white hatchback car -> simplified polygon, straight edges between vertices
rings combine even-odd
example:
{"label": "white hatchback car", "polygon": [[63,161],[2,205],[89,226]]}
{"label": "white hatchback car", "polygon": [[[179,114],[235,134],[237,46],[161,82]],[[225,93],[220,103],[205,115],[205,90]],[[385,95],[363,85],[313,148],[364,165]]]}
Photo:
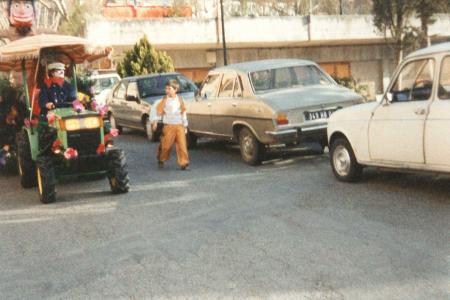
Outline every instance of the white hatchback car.
{"label": "white hatchback car", "polygon": [[381,101],[354,106],[337,111],[329,119],[327,132],[330,149],[330,160],[334,174],[340,181],[355,181],[359,179],[363,166],[373,166],[403,169],[444,172],[450,172],[450,43],[443,43],[419,50],[410,54],[398,67],[388,88],[386,93]]}

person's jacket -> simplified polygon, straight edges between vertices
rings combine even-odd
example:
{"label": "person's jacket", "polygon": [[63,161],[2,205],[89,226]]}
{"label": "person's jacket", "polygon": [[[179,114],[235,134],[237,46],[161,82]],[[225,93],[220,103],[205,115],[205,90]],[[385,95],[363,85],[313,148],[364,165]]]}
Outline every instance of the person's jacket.
{"label": "person's jacket", "polygon": [[54,104],[56,108],[70,107],[72,102],[77,99],[76,91],[71,84],[65,81],[58,82],[55,81],[44,84],[40,92],[39,99],[39,103],[41,110],[41,114],[46,114],[47,112],[46,104],[50,102]]}

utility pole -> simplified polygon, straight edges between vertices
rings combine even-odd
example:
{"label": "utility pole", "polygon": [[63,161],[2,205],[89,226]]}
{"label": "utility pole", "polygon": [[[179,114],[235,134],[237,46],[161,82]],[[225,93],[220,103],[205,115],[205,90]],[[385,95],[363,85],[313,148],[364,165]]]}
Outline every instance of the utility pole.
{"label": "utility pole", "polygon": [[223,0],[220,0],[220,8],[221,18],[222,36],[223,55],[224,59],[224,65],[227,65],[227,51],[225,33],[224,19]]}

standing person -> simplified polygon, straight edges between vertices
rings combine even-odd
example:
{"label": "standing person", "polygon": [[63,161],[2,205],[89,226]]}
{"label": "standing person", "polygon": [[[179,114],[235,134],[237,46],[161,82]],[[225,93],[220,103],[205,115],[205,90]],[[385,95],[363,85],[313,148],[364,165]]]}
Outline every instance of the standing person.
{"label": "standing person", "polygon": [[153,132],[157,130],[157,120],[161,117],[164,125],[159,148],[157,153],[158,165],[161,169],[164,165],[164,162],[169,159],[171,148],[175,142],[177,157],[177,162],[181,169],[182,170],[186,170],[189,164],[189,160],[187,148],[186,133],[188,124],[186,114],[186,109],[182,97],[177,95],[179,84],[177,80],[171,79],[166,84],[165,89],[166,95],[160,101],[155,103],[157,118],[153,117],[151,119]]}

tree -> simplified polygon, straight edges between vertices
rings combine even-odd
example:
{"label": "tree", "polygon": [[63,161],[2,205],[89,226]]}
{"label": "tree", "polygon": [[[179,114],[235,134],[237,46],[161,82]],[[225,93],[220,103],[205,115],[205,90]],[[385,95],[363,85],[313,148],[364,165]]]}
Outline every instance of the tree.
{"label": "tree", "polygon": [[89,16],[94,15],[100,12],[101,8],[101,2],[95,1],[91,1],[69,0],[65,1],[68,3],[67,7],[65,6],[65,2],[61,0],[52,0],[55,2],[60,2],[64,4],[64,11],[66,11],[66,18],[61,21],[59,28],[59,32],[70,35],[79,36],[84,36],[86,24],[86,20]]}
{"label": "tree", "polygon": [[121,77],[141,75],[152,73],[158,73],[174,71],[173,63],[171,57],[166,54],[165,52],[157,51],[149,42],[145,34],[133,47],[133,48],[125,53],[125,56],[122,62],[118,64],[117,71]]}
{"label": "tree", "polygon": [[419,19],[421,20],[421,46],[424,47],[428,45],[428,26],[434,23],[436,21],[433,17],[434,14],[444,12],[448,12],[449,10],[450,0],[413,0],[413,6]]}
{"label": "tree", "polygon": [[401,62],[403,51],[407,46],[405,38],[406,35],[411,36],[411,32],[414,31],[414,27],[410,26],[409,21],[414,12],[413,1],[407,0],[373,0],[374,25],[381,31],[386,33],[388,30],[394,42],[395,55],[396,63]]}

